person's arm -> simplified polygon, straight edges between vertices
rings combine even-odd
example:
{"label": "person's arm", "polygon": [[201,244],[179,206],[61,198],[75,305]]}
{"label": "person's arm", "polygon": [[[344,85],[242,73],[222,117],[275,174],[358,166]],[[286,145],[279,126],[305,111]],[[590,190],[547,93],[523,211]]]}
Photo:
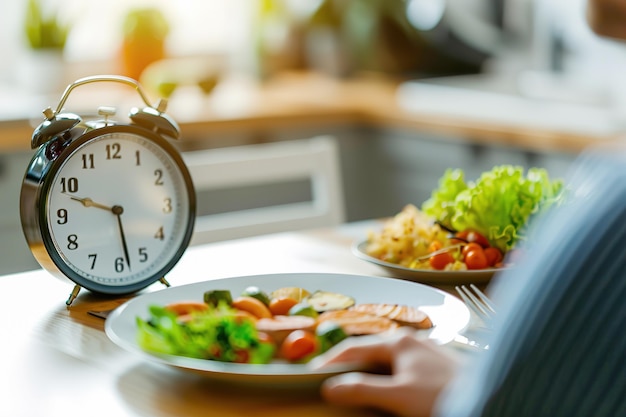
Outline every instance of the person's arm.
{"label": "person's arm", "polygon": [[617,39],[626,40],[626,0],[588,0],[587,11],[587,20],[591,29],[597,34],[603,36]]}

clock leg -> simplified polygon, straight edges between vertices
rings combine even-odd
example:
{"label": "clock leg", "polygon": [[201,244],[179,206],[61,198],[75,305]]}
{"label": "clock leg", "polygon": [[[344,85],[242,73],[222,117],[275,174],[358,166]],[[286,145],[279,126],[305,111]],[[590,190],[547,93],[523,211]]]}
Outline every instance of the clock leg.
{"label": "clock leg", "polygon": [[164,285],[167,287],[170,287],[170,284],[163,276],[159,281]]}
{"label": "clock leg", "polygon": [[81,287],[79,285],[75,285],[69,297],[66,302],[67,307],[68,306],[71,305],[74,300],[75,300],[77,296],[80,291]]}

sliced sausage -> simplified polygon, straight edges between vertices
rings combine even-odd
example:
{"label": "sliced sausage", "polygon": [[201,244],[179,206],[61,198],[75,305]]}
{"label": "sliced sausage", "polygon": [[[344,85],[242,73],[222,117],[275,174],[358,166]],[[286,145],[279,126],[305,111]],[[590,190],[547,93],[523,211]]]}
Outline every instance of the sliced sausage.
{"label": "sliced sausage", "polygon": [[410,326],[419,329],[428,329],[433,327],[433,323],[426,313],[425,313],[418,308],[404,305],[379,303],[372,303],[370,304],[359,304],[350,308],[350,310],[362,312],[393,320],[404,326]]}
{"label": "sliced sausage", "polygon": [[390,319],[350,309],[351,310],[338,310],[323,312],[317,319],[318,323],[326,321],[333,321],[343,328],[346,334],[351,335],[367,335],[380,333],[398,328],[399,324]]}

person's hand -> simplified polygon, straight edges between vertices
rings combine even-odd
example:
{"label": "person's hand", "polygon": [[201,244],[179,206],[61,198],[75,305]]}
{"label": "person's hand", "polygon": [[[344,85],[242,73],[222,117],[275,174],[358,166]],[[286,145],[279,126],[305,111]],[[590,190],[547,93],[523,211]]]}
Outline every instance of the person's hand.
{"label": "person's hand", "polygon": [[626,0],[588,0],[587,11],[587,19],[590,27],[596,34],[607,37],[626,40]]}
{"label": "person's hand", "polygon": [[391,335],[383,337],[354,337],[346,340],[312,361],[311,365],[317,369],[333,364],[342,363],[355,363],[371,367],[381,367],[390,369],[390,374],[384,375],[359,372],[351,372],[328,378],[322,385],[321,394],[328,402],[340,405],[373,407],[390,412],[400,416],[430,416],[438,396],[442,390],[453,377],[458,366],[457,361],[440,346],[419,336],[415,331],[402,329]]}

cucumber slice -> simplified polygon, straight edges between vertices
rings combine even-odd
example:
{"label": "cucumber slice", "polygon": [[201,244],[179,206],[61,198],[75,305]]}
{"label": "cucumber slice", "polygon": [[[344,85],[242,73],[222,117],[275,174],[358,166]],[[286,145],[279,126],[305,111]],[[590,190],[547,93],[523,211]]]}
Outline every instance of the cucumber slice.
{"label": "cucumber slice", "polygon": [[348,336],[341,326],[335,322],[331,321],[324,321],[316,326],[316,334],[320,342],[322,352],[326,351],[348,337]]}
{"label": "cucumber slice", "polygon": [[325,291],[316,291],[305,301],[314,308],[318,312],[347,309],[355,304],[354,298],[343,294]]}
{"label": "cucumber slice", "polygon": [[306,302],[302,302],[295,305],[289,310],[288,315],[292,316],[296,315],[312,317],[313,318],[317,318],[318,314],[314,307]]}
{"label": "cucumber slice", "polygon": [[256,286],[249,286],[243,291],[241,295],[243,296],[247,296],[258,299],[260,301],[267,306],[269,306],[270,300],[270,298],[267,293],[266,293]]}
{"label": "cucumber slice", "polygon": [[226,303],[227,305],[231,305],[232,301],[232,296],[230,290],[209,290],[204,293],[203,298],[205,303],[211,306],[218,306],[219,303],[222,302]]}

